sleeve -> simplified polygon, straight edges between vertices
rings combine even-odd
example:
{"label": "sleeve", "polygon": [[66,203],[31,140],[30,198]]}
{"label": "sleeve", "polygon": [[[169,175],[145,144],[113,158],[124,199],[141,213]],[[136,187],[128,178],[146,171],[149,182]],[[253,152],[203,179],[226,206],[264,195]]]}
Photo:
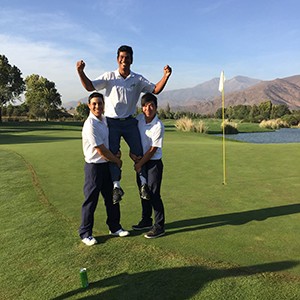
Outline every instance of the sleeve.
{"label": "sleeve", "polygon": [[107,82],[107,73],[105,73],[103,74],[94,80],[92,80],[92,83],[95,89],[98,91],[106,88]]}
{"label": "sleeve", "polygon": [[87,126],[86,131],[88,140],[90,145],[95,148],[96,147],[101,145],[104,144],[104,139],[103,134],[99,127],[95,122],[92,121],[87,124]]}
{"label": "sleeve", "polygon": [[140,83],[142,87],[142,92],[144,93],[148,93],[146,92],[152,93],[155,87],[155,84],[151,82],[141,75],[140,76]]}
{"label": "sleeve", "polygon": [[141,113],[136,116],[136,120],[139,122],[141,122],[142,118],[143,118],[143,114]]}
{"label": "sleeve", "polygon": [[164,130],[164,126],[160,123],[155,126],[155,130],[153,132],[151,140],[151,146],[154,147],[162,148],[163,144]]}

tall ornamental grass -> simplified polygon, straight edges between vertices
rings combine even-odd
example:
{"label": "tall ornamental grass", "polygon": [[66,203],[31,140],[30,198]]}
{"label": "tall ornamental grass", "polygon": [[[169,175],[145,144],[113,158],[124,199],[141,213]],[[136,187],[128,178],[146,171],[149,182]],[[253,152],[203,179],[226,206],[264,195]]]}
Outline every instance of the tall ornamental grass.
{"label": "tall ornamental grass", "polygon": [[178,130],[186,132],[192,132],[205,133],[208,131],[208,127],[202,120],[198,121],[194,121],[191,119],[186,117],[178,119],[175,123],[175,126]]}
{"label": "tall ornamental grass", "polygon": [[262,128],[277,129],[284,128],[288,128],[290,127],[288,123],[287,122],[280,119],[272,119],[270,120],[264,120],[258,125]]}

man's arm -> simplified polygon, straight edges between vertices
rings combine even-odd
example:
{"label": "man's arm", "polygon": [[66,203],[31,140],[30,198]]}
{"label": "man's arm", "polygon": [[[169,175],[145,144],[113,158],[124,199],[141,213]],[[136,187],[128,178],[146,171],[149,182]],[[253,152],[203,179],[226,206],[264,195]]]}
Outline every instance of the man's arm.
{"label": "man's arm", "polygon": [[156,151],[157,151],[158,147],[154,147],[152,145],[149,149],[139,161],[135,163],[134,167],[135,171],[139,173],[141,170],[142,166],[146,163],[152,158]]}
{"label": "man's arm", "polygon": [[120,169],[122,166],[122,161],[116,156],[108,149],[103,145],[105,144],[102,144],[96,147],[95,148],[100,156],[101,156],[106,160],[117,164],[117,165]]}
{"label": "man's arm", "polygon": [[83,60],[81,60],[76,63],[76,65],[77,71],[80,78],[82,84],[85,89],[90,92],[95,90],[95,89],[91,81],[86,75],[84,72],[85,64]]}
{"label": "man's arm", "polygon": [[162,78],[155,86],[154,91],[153,89],[153,94],[159,94],[164,88],[172,72],[172,68],[168,65],[167,64],[164,68],[164,74]]}

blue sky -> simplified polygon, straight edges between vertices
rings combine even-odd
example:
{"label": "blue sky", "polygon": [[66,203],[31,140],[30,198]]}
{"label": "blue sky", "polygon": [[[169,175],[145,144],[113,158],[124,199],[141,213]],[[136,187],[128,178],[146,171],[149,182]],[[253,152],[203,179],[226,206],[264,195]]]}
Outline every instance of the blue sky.
{"label": "blue sky", "polygon": [[190,0],[185,1],[171,0],[53,0],[49,1],[31,0],[0,0],[0,54],[4,54],[12,65],[16,65],[22,72],[24,77],[33,74],[38,74],[54,82],[65,103],[87,96],[79,81],[75,66],[77,60],[84,59],[86,63],[86,73],[92,79],[104,72],[117,69],[116,54],[117,48],[123,44],[132,45],[134,52],[133,71],[143,74],[146,78],[155,83],[162,77],[164,65],[168,64],[174,69],[166,90],[179,89],[193,86],[219,76],[223,69],[227,79],[240,75],[265,80],[269,80],[300,74],[300,0]]}

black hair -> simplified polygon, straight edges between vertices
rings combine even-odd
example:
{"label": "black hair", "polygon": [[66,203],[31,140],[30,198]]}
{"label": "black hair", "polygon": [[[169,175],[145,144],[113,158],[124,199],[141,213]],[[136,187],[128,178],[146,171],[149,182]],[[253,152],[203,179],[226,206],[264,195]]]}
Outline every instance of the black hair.
{"label": "black hair", "polygon": [[141,103],[142,107],[144,106],[149,102],[153,102],[156,108],[157,108],[157,98],[154,94],[150,93],[147,93],[143,95],[141,99]]}
{"label": "black hair", "polygon": [[130,54],[131,58],[132,61],[133,59],[133,51],[132,47],[125,45],[123,45],[119,47],[117,53],[117,57],[119,57],[120,52],[125,52],[129,54]]}
{"label": "black hair", "polygon": [[104,104],[104,97],[101,93],[97,92],[93,92],[93,93],[89,95],[88,100],[89,105],[91,100],[91,99],[96,97],[97,98],[101,98]]}

